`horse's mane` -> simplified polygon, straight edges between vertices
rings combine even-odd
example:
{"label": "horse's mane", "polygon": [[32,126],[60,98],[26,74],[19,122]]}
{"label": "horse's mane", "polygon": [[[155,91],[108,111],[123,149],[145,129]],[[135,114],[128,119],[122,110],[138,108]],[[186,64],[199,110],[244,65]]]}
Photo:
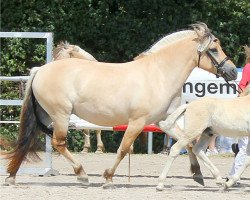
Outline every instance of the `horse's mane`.
{"label": "horse's mane", "polygon": [[201,22],[199,23],[193,24],[190,26],[194,29],[192,30],[184,30],[177,32],[169,34],[161,38],[155,43],[147,50],[142,53],[142,55],[146,55],[157,52],[158,51],[163,48],[167,47],[167,46],[184,38],[195,34],[197,35],[197,38],[200,42],[201,43],[210,38],[214,37],[211,32],[208,28],[206,24]]}
{"label": "horse's mane", "polygon": [[[64,42],[60,42],[53,50],[53,56],[54,60],[55,60],[60,57],[66,57],[65,54],[65,49],[66,49],[68,48],[70,44],[66,41]],[[68,57],[70,57],[69,53],[67,53]]]}
{"label": "horse's mane", "polygon": [[67,58],[77,58],[89,60],[96,61],[96,59],[90,54],[76,45],[72,45],[70,44],[66,41],[67,42],[60,42],[53,50],[53,56],[54,60],[57,60]]}

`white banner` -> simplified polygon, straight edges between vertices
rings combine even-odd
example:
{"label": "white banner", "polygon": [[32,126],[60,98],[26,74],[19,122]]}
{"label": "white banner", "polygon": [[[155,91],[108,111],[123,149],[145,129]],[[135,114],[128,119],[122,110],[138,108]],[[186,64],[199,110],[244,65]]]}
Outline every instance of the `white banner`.
{"label": "white banner", "polygon": [[182,103],[186,103],[201,97],[206,96],[210,96],[218,98],[232,98],[237,97],[238,94],[236,90],[238,87],[236,84],[237,83],[238,84],[241,79],[242,75],[242,72],[240,68],[238,71],[238,77],[235,84],[235,81],[230,81],[230,85],[234,88],[232,88],[227,84],[223,78],[218,78],[213,74],[196,67],[192,72],[183,87],[182,99]]}

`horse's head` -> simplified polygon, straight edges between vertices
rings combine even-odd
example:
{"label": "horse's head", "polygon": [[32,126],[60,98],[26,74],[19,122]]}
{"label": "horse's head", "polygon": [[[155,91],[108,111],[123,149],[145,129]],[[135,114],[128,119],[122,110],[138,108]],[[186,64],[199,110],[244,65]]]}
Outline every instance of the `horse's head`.
{"label": "horse's head", "polygon": [[220,45],[220,41],[213,35],[204,23],[200,23],[192,25],[196,34],[197,32],[199,45],[198,48],[198,52],[197,65],[205,70],[215,74],[222,77],[226,80],[228,81],[237,79],[237,72],[236,67],[233,63],[225,54],[222,49]]}

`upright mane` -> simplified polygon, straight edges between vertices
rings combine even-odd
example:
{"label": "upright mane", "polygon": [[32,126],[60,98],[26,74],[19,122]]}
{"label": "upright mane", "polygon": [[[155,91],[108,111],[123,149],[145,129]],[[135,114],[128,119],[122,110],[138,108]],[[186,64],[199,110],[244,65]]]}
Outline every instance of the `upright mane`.
{"label": "upright mane", "polygon": [[66,42],[60,42],[53,50],[53,56],[54,60],[57,60],[65,58],[70,58],[71,56],[70,57],[70,52],[66,50],[69,48],[69,44],[66,40]]}
{"label": "upright mane", "polygon": [[97,61],[93,56],[84,50],[80,48],[80,47],[76,45],[72,45],[67,42],[60,42],[53,50],[53,56],[54,60],[58,60],[68,58],[77,58],[84,59],[88,60]]}
{"label": "upright mane", "polygon": [[[165,36],[160,39],[155,43],[148,49],[139,55],[138,58],[154,53],[160,50],[161,49],[166,47],[171,44],[191,35],[196,34],[197,36],[198,41],[201,43],[203,43],[209,39],[210,42],[212,38],[214,38],[210,30],[205,23],[200,23],[202,22],[194,24],[193,24],[190,26],[194,29],[192,30],[184,30],[170,34]],[[209,46],[210,43],[207,43],[203,45],[205,46]]]}

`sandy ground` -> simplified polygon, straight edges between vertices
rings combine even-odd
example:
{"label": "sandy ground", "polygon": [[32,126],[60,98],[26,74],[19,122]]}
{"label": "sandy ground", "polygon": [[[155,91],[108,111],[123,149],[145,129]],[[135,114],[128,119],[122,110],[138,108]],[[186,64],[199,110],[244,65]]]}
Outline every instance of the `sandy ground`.
{"label": "sandy ground", "polygon": [[[92,153],[86,155],[78,154],[73,155],[82,163],[89,176],[90,184],[88,188],[83,187],[81,183],[77,182],[76,178],[71,167],[62,156],[53,155],[53,168],[59,171],[60,175],[56,176],[44,177],[33,175],[17,175],[17,185],[13,186],[3,186],[6,175],[0,175],[0,182],[1,186],[0,191],[0,196],[1,200],[53,200],[65,199],[69,200],[88,199],[119,199],[123,200],[128,199],[170,199],[181,200],[185,199],[200,200],[208,200],[212,199],[227,200],[250,200],[250,167],[246,170],[241,181],[241,187],[231,189],[227,191],[223,191],[216,184],[210,173],[202,163],[201,168],[205,178],[205,186],[203,187],[192,180],[189,170],[189,160],[187,156],[179,156],[173,164],[165,183],[165,190],[161,192],[157,192],[155,188],[158,177],[163,168],[167,156],[159,154],[147,155],[136,154],[131,156],[131,180],[129,184],[128,179],[128,156],[124,159],[118,168],[114,180],[116,189],[103,189],[101,185],[105,182],[102,174],[106,168],[110,167],[113,163],[115,158],[115,154],[96,154]],[[219,169],[225,178],[230,168],[234,157],[217,156],[213,156],[211,159]]]}

